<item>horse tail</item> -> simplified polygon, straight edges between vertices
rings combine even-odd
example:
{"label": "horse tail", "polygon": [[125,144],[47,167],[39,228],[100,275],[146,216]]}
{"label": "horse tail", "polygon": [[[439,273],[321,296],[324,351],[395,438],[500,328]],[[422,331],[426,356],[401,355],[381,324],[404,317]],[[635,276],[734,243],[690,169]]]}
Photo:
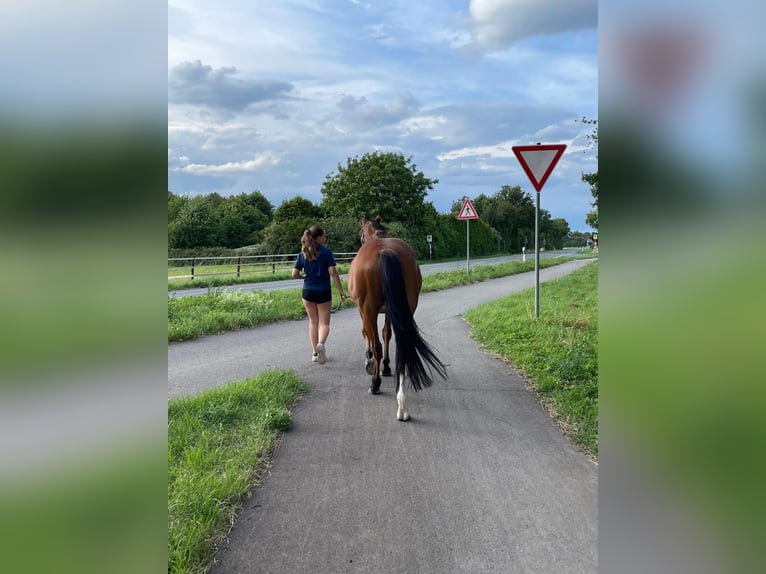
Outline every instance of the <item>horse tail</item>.
{"label": "horse tail", "polygon": [[432,378],[424,362],[446,380],[447,376],[445,365],[439,360],[432,348],[422,337],[408,302],[401,263],[397,254],[392,251],[383,251],[379,258],[379,269],[383,290],[383,295],[387,313],[392,325],[396,342],[396,371],[397,381],[400,374],[407,374],[412,388],[416,391],[432,386]]}

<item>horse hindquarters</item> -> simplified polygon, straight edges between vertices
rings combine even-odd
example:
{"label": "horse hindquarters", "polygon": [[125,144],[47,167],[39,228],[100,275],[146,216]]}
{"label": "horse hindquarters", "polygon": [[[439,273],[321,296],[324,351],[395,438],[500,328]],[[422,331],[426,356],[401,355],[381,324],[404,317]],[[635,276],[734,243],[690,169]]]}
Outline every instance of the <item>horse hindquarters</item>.
{"label": "horse hindquarters", "polygon": [[[410,385],[416,392],[423,388],[431,386],[433,381],[427,369],[426,364],[446,380],[446,369],[433,350],[421,336],[406,295],[406,283],[400,259],[394,251],[386,250],[381,253],[379,259],[379,268],[383,290],[383,296],[389,318],[392,324],[397,346],[396,359],[396,368],[397,386],[402,387],[405,374],[409,376]],[[410,280],[417,280],[415,276]]]}

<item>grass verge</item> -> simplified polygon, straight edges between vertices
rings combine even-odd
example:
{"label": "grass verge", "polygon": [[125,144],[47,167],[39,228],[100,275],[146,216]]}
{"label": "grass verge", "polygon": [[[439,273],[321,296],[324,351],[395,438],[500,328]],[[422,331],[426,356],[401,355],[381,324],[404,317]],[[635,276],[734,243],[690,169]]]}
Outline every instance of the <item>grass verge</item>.
{"label": "grass verge", "polygon": [[568,276],[540,285],[540,313],[538,318],[534,318],[534,301],[528,290],[480,306],[467,312],[464,317],[471,327],[473,335],[482,345],[510,363],[527,379],[528,383],[574,443],[595,460],[598,455],[598,263],[594,262]]}
{"label": "grass verge", "polygon": [[[198,272],[195,279],[174,279],[168,281],[168,291],[173,291],[196,288],[217,287],[229,285],[259,283],[292,279],[291,272],[294,261],[280,265],[280,270],[273,272],[269,270],[244,270],[240,272],[240,277],[236,276],[236,266],[217,266],[202,268],[202,273]],[[179,267],[170,272],[168,276],[187,276],[189,273]],[[349,264],[340,264],[336,267],[339,274],[344,274],[348,272]],[[222,275],[213,275],[218,273]]]}
{"label": "grass verge", "polygon": [[265,371],[255,378],[208,390],[196,396],[170,400],[168,406],[168,574],[202,574],[210,566],[216,542],[224,537],[242,500],[256,483],[265,465],[265,458],[274,447],[280,432],[288,430],[292,423],[288,409],[309,388],[290,371]]}
{"label": "grass verge", "polygon": [[[168,297],[168,342],[193,339],[206,335],[213,334],[285,320],[295,320],[305,316],[300,289],[293,289],[264,292],[260,291],[242,292],[226,291],[222,288],[210,288],[204,296]],[[514,261],[493,265],[475,266],[470,273],[460,270],[432,274],[424,277],[422,291],[429,292],[534,270],[534,260],[523,263]],[[576,257],[542,259],[540,263],[541,269],[569,261]],[[333,309],[340,303],[336,293],[333,289]],[[345,305],[354,305],[348,299]]]}
{"label": "grass verge", "polygon": [[[534,271],[534,259],[528,259],[524,262],[511,261],[495,265],[479,265],[472,267],[470,273],[463,269],[445,272],[434,273],[423,277],[423,283],[422,292],[429,292],[464,285],[526,272]],[[561,258],[540,259],[540,269],[562,264],[579,257],[561,257]]]}

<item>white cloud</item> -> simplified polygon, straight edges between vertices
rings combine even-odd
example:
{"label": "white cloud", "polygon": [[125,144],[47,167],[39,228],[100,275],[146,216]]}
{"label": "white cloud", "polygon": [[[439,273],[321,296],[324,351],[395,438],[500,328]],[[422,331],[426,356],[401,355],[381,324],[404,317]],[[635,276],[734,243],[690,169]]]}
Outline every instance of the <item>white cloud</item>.
{"label": "white cloud", "polygon": [[502,142],[502,143],[486,146],[479,146],[467,147],[450,151],[437,155],[438,161],[452,161],[468,157],[481,156],[486,156],[492,158],[510,158],[514,157],[512,147],[517,142]]}
{"label": "white cloud", "polygon": [[475,46],[484,50],[496,50],[505,48],[523,38],[596,28],[597,24],[598,4],[597,0],[470,0],[470,10],[472,35]]}
{"label": "white cloud", "polygon": [[281,158],[274,153],[266,152],[249,160],[237,162],[230,162],[215,165],[207,164],[190,163],[174,168],[170,168],[174,171],[190,173],[200,175],[230,175],[243,173],[257,171],[264,167],[278,164]]}
{"label": "white cloud", "polygon": [[421,133],[434,140],[441,140],[444,136],[439,132],[448,122],[447,118],[442,115],[424,115],[422,116],[414,116],[406,118],[399,122],[399,126],[403,135],[413,135]]}

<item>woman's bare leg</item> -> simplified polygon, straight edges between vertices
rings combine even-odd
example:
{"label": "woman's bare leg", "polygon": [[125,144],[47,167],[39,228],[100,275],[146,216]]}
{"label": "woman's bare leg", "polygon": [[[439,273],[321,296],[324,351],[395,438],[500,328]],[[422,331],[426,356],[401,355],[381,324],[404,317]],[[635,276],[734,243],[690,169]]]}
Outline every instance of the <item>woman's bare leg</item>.
{"label": "woman's bare leg", "polygon": [[318,314],[318,342],[325,343],[329,335],[330,329],[330,324],[332,301],[316,305]]}
{"label": "woman's bare leg", "polygon": [[312,347],[313,354],[317,352],[317,345],[320,339],[320,315],[317,304],[303,299],[303,303],[307,313],[309,321],[309,337]]}

